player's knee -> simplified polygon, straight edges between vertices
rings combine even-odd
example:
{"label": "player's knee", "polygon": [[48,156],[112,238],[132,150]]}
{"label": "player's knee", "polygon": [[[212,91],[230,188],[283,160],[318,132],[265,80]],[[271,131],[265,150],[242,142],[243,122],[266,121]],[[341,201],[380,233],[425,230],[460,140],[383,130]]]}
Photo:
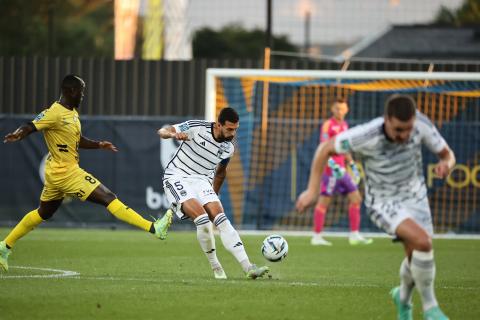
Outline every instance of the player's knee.
{"label": "player's knee", "polygon": [[323,196],[319,198],[317,202],[316,207],[322,207],[327,208],[330,204],[330,199],[329,197],[325,197]]}
{"label": "player's knee", "polygon": [[417,238],[414,245],[414,249],[420,251],[427,252],[432,250],[432,243],[431,239],[428,235],[424,235],[422,236]]}
{"label": "player's knee", "polygon": [[51,218],[54,215],[55,211],[56,210],[47,210],[40,208],[38,210],[39,215],[42,219],[43,220],[47,220]]}
{"label": "player's knee", "polygon": [[360,207],[361,205],[361,198],[357,199],[352,199],[350,202],[350,206],[355,207]]}

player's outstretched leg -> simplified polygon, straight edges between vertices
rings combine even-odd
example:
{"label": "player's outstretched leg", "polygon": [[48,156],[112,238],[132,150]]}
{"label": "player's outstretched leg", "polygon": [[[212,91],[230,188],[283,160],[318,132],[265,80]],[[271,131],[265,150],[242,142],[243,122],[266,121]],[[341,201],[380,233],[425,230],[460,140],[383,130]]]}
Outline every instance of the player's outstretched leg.
{"label": "player's outstretched leg", "polygon": [[209,218],[207,213],[201,215],[194,219],[195,224],[197,229],[197,239],[210,264],[213,271],[215,279],[227,279],[227,276],[224,271],[217,257],[216,252],[215,237],[214,239],[212,224]]}
{"label": "player's outstretched leg", "polygon": [[8,271],[8,257],[11,252],[11,248],[15,245],[16,241],[17,241],[31,231],[43,221],[37,209],[35,209],[25,215],[22,219],[12,230],[7,236],[0,244],[0,264],[2,268],[6,271]]}
{"label": "player's outstretched leg", "polygon": [[263,276],[269,271],[269,267],[258,267],[250,262],[242,242],[237,231],[233,227],[228,219],[224,213],[220,213],[215,217],[214,222],[215,226],[218,228],[222,242],[225,248],[232,253],[232,254],[240,264],[242,268],[246,274],[248,278],[255,279]]}
{"label": "player's outstretched leg", "polygon": [[163,240],[166,238],[168,229],[172,221],[172,210],[168,210],[162,218],[153,222],[149,221],[144,218],[134,210],[120,201],[107,187],[100,183],[87,197],[88,201],[99,204],[104,205],[109,212],[116,218],[131,225],[156,235],[159,239]]}

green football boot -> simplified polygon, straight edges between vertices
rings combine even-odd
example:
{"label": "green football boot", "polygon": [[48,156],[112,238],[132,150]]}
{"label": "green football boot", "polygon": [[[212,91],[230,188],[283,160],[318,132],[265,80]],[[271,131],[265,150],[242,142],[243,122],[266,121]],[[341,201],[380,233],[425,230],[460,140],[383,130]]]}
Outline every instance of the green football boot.
{"label": "green football boot", "polygon": [[349,236],[349,244],[353,246],[360,245],[368,245],[372,243],[373,243],[373,239],[369,238],[365,238],[357,232],[352,232]]}
{"label": "green football boot", "polygon": [[436,307],[433,307],[424,312],[423,317],[424,320],[449,320],[449,319],[441,310],[438,306],[434,306]]}
{"label": "green football boot", "polygon": [[228,278],[223,268],[221,267],[213,269],[215,279],[223,280]]}
{"label": "green football boot", "polygon": [[172,222],[173,212],[173,210],[169,208],[161,219],[156,219],[153,224],[155,231],[155,236],[161,240],[165,240],[167,236],[168,230]]}
{"label": "green football boot", "polygon": [[8,256],[10,255],[11,251],[11,249],[9,249],[6,247],[6,243],[3,241],[1,241],[0,244],[0,266],[5,270],[3,271],[8,271]]}
{"label": "green football boot", "polygon": [[253,265],[251,265],[246,273],[246,277],[250,279],[255,279],[261,277],[262,277],[269,272],[269,267],[265,266],[261,267],[257,267],[254,263]]}
{"label": "green football boot", "polygon": [[412,305],[410,304],[405,304],[400,301],[400,287],[394,287],[390,292],[390,294],[396,307],[397,311],[397,320],[413,320],[412,311]]}

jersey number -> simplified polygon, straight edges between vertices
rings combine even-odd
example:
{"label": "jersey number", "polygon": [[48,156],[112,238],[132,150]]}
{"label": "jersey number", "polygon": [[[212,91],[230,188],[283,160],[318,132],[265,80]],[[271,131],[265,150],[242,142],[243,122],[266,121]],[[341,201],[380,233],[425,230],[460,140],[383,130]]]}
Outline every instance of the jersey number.
{"label": "jersey number", "polygon": [[181,184],[181,183],[182,182],[178,181],[174,183],[175,186],[178,191],[183,190],[184,188]]}
{"label": "jersey number", "polygon": [[85,176],[85,180],[91,183],[91,184],[95,184],[96,182],[96,181],[93,177],[89,176]]}
{"label": "jersey number", "polygon": [[78,198],[82,198],[85,194],[85,190],[84,192],[81,188],[79,191],[79,192],[76,193],[76,195]]}

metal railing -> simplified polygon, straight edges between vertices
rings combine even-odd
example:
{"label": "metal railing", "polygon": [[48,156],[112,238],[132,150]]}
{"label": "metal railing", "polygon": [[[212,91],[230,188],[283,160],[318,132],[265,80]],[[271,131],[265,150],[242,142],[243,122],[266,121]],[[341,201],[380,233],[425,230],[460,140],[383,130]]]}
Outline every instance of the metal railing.
{"label": "metal railing", "polygon": [[[39,112],[59,97],[59,87],[63,76],[69,73],[75,73],[83,77],[87,84],[86,96],[80,113],[88,115],[122,115],[203,117],[205,108],[205,73],[207,68],[262,68],[263,64],[261,60],[234,59],[214,60],[199,59],[188,61],[146,61],[142,60],[120,61],[105,58],[37,57],[0,57],[0,114],[34,114]],[[351,60],[347,70],[410,71],[427,71],[431,64],[427,62],[402,60],[374,61],[370,60]],[[310,57],[275,57],[271,63],[271,69],[289,69],[340,70],[345,67],[344,62],[327,59],[314,59]],[[459,72],[480,71],[480,62],[444,62],[435,64],[434,71]]]}

